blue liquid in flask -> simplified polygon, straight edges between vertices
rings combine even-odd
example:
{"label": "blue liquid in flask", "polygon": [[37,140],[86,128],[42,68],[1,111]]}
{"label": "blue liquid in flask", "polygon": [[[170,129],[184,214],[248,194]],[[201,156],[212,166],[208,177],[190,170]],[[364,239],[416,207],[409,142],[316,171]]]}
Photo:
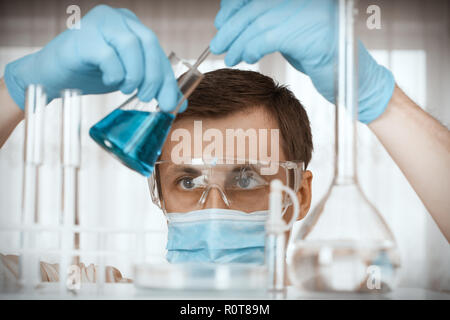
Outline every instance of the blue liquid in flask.
{"label": "blue liquid in flask", "polygon": [[122,163],[131,169],[145,176],[149,176],[152,172],[155,164],[161,152],[162,147],[175,117],[173,114],[161,112],[149,112],[145,111],[116,109],[90,129],[89,134],[100,146],[117,157]]}

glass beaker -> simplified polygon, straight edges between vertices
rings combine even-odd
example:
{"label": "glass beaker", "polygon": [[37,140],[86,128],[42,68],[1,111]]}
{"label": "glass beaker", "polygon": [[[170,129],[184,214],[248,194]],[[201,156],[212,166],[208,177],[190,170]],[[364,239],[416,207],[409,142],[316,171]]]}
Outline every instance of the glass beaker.
{"label": "glass beaker", "polygon": [[207,48],[193,66],[187,62],[178,58],[173,52],[168,57],[182,94],[183,94],[177,106],[173,112],[163,112],[159,110],[155,99],[147,103],[141,101],[134,95],[92,127],[89,132],[91,138],[95,141],[104,149],[113,155],[129,168],[145,176],[149,176],[153,172],[153,167],[160,154],[161,149],[177,113],[183,103],[200,82],[203,76],[197,69],[198,65],[204,60],[209,53]]}
{"label": "glass beaker", "polygon": [[42,190],[39,186],[41,168],[43,163],[44,147],[43,131],[45,120],[44,116],[47,98],[46,92],[42,85],[36,84],[32,84],[27,87],[26,93],[25,114],[25,122],[23,162],[22,200],[21,232],[20,237],[21,255],[19,258],[19,283],[25,290],[29,291],[36,287],[40,281],[40,275],[38,250],[37,246],[39,235],[34,228],[38,226],[42,222],[41,217],[42,213],[40,209],[39,202],[42,197]]}
{"label": "glass beaker", "polygon": [[380,214],[364,195],[358,183],[356,175],[356,157],[357,81],[357,66],[355,58],[356,48],[354,38],[354,0],[338,0],[339,39],[337,81],[335,147],[335,173],[332,185],[324,197],[306,218],[294,238],[293,247],[288,256],[288,268],[291,281],[300,288],[313,291],[374,292],[389,291],[395,284],[395,275],[400,263],[394,236]]}

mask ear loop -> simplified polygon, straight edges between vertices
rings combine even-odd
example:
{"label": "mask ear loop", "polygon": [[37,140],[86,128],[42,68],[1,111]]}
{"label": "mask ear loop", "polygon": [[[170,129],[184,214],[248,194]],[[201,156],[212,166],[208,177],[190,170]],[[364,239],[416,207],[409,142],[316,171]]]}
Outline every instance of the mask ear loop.
{"label": "mask ear loop", "polygon": [[281,214],[282,218],[284,216],[287,211],[287,209],[291,206],[292,202],[290,200],[290,196],[289,198],[283,197],[283,210]]}
{"label": "mask ear loop", "polygon": [[[286,170],[287,181],[287,185],[290,185],[290,181],[289,176],[290,178],[289,170],[293,170],[293,189],[289,187],[289,189],[295,191],[293,192],[298,192],[300,186],[301,178],[301,172],[298,172],[298,168],[287,167]],[[291,197],[288,197],[284,196],[283,199],[282,207],[283,209],[281,215],[283,217],[287,211],[288,208],[293,204],[291,200]],[[297,197],[294,198],[297,199]]]}

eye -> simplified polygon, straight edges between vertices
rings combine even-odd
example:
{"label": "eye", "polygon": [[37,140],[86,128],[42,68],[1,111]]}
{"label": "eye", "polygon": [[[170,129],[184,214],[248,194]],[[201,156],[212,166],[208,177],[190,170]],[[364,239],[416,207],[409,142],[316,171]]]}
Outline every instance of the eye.
{"label": "eye", "polygon": [[237,184],[240,188],[244,188],[244,189],[249,187],[250,186],[251,186],[252,181],[252,177],[251,177],[248,175],[241,175],[237,180]]}
{"label": "eye", "polygon": [[184,190],[192,190],[198,188],[200,188],[204,186],[204,180],[205,180],[203,176],[200,176],[196,177],[183,177],[178,179],[177,181],[177,185],[178,185]]}
{"label": "eye", "polygon": [[195,187],[194,183],[193,178],[189,177],[185,178],[183,178],[178,181],[180,182],[178,182],[182,189],[187,189],[185,190],[193,189]]}
{"label": "eye", "polygon": [[255,172],[251,171],[243,170],[235,175],[233,178],[233,186],[236,188],[244,189],[245,190],[249,190],[259,188],[264,186],[267,185],[267,182],[257,174]]}

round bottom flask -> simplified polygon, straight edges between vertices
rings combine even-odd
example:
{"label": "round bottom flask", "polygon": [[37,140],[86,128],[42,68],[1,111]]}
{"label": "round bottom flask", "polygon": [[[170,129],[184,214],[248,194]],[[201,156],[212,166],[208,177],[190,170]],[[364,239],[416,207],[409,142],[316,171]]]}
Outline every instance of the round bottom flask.
{"label": "round bottom flask", "polygon": [[336,59],[336,77],[335,162],[335,175],[330,189],[314,210],[310,212],[294,237],[294,245],[288,255],[288,268],[291,281],[298,287],[306,290],[348,292],[382,292],[391,290],[395,284],[396,272],[400,264],[396,243],[392,233],[382,217],[361,191],[356,175],[356,127],[358,103],[357,75],[358,71],[355,55],[356,49],[354,33],[354,17],[355,13],[353,0],[339,0],[337,9],[339,41],[338,52]]}
{"label": "round bottom flask", "polygon": [[376,209],[367,201],[356,183],[334,185],[326,197],[305,221],[296,236],[293,247],[288,259],[290,278],[297,287],[308,290],[317,291],[374,292],[382,292],[389,291],[395,286],[396,272],[400,264],[400,260],[394,238],[388,227]]}

